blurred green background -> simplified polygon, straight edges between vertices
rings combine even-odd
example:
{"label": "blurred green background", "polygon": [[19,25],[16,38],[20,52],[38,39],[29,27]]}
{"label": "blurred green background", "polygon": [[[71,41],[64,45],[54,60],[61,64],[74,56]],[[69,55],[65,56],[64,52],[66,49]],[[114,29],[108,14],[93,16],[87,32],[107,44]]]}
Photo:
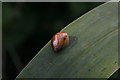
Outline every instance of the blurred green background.
{"label": "blurred green background", "polygon": [[28,63],[37,53],[51,38],[56,32],[58,32],[67,25],[80,16],[84,14],[94,8],[104,3],[102,2],[63,2],[59,3],[53,2],[47,3],[49,2],[42,3],[44,2],[30,2],[32,3],[27,2],[23,3],[24,2],[10,3],[5,2],[3,3],[2,4],[2,9],[3,36],[3,62],[4,60],[3,69],[3,78],[7,78],[5,79],[11,78],[15,78],[19,73]]}

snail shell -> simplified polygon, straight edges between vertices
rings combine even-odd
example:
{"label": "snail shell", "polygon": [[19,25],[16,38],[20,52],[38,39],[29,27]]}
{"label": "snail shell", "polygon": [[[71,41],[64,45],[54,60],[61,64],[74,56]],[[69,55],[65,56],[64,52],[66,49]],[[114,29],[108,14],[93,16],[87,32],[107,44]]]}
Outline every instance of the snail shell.
{"label": "snail shell", "polygon": [[54,51],[57,51],[63,48],[69,44],[69,37],[67,33],[63,32],[59,32],[57,33],[53,36],[51,40],[51,44],[52,46]]}

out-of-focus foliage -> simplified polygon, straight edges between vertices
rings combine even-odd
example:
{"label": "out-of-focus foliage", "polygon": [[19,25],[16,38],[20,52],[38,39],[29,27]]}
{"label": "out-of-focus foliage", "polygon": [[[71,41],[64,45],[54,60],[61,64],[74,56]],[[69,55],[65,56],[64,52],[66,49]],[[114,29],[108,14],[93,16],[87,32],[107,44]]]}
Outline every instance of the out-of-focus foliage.
{"label": "out-of-focus foliage", "polygon": [[1,10],[0,15],[0,80],[2,76],[2,2],[0,2],[0,12]]}

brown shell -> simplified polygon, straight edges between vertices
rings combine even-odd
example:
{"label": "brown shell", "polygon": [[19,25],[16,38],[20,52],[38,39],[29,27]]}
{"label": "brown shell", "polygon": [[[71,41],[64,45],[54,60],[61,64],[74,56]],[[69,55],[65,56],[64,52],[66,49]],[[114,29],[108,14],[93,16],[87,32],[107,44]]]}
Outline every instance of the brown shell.
{"label": "brown shell", "polygon": [[55,52],[56,51],[57,51],[61,49],[62,48],[63,48],[69,44],[69,37],[67,33],[63,32],[59,32],[57,33],[53,36],[51,40],[51,44]]}

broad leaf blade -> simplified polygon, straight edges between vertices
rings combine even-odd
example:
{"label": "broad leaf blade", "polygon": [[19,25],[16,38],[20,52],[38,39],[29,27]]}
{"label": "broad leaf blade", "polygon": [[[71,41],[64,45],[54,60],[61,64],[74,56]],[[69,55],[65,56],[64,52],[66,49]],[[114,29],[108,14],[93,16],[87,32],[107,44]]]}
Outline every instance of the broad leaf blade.
{"label": "broad leaf blade", "polygon": [[118,18],[117,20],[118,15],[117,12],[118,14],[118,4],[116,3],[108,2],[110,3],[106,3],[98,7],[87,13],[73,22],[67,26],[61,31],[66,32],[67,32],[70,37],[70,43],[67,47],[63,49],[59,52],[54,52],[49,41],[40,51],[31,61],[22,71],[17,77],[18,78],[65,78],[107,78],[111,76],[118,68]]}

